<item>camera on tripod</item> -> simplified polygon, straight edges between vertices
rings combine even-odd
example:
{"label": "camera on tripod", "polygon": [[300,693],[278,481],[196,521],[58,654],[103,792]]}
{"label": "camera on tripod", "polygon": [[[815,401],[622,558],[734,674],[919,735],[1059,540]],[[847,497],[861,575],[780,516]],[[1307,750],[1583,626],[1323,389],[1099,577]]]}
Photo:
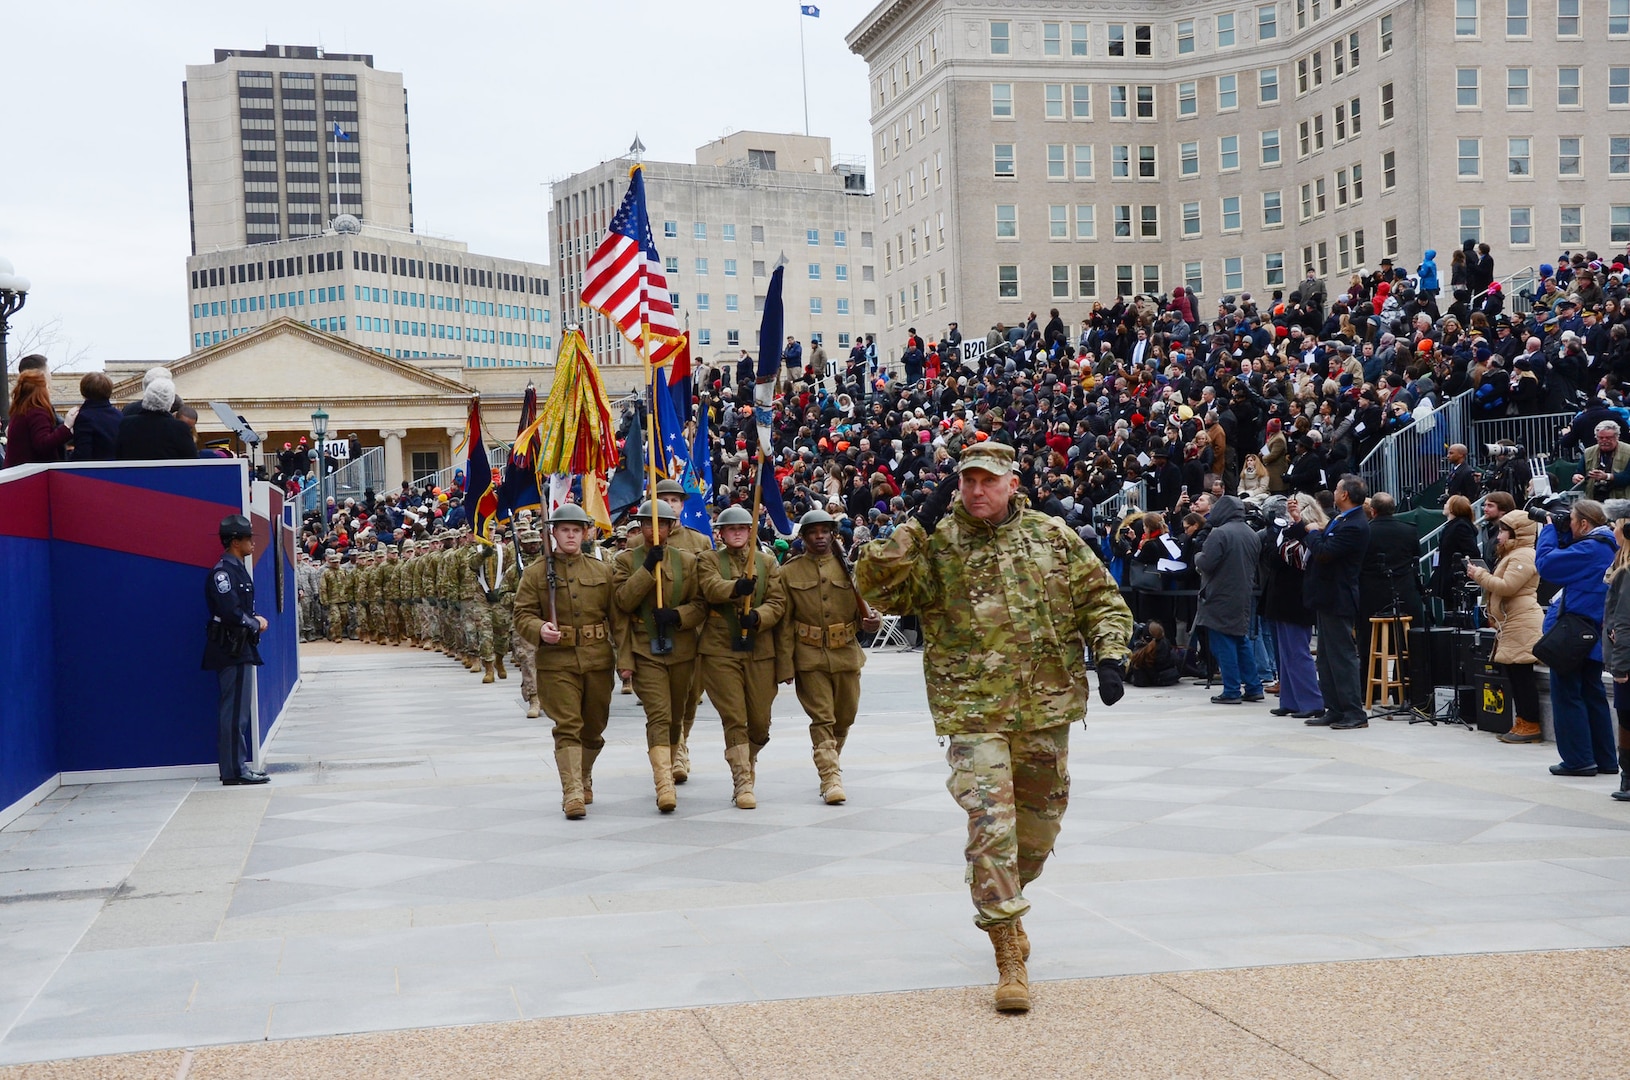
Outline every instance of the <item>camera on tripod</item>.
{"label": "camera on tripod", "polygon": [[1506,443],[1488,443],[1484,445],[1487,455],[1494,458],[1507,457],[1526,457],[1526,448],[1520,444]]}

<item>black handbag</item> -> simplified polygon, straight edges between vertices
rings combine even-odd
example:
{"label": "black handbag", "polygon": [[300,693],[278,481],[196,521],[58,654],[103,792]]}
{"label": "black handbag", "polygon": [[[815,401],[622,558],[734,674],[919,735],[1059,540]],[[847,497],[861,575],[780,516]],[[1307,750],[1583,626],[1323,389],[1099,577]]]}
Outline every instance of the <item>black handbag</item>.
{"label": "black handbag", "polygon": [[1562,611],[1553,625],[1532,648],[1533,655],[1553,672],[1572,675],[1578,671],[1597,645],[1601,635],[1601,624],[1582,615],[1567,612],[1564,599]]}
{"label": "black handbag", "polygon": [[1128,567],[1128,586],[1134,590],[1149,591],[1165,591],[1165,575],[1154,566],[1145,563],[1133,562]]}

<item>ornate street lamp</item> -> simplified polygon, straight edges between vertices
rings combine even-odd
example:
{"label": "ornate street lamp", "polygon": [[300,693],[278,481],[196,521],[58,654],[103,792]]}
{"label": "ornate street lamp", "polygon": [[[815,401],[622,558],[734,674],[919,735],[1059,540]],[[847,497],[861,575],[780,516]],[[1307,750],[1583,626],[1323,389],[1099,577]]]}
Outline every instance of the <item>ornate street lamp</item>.
{"label": "ornate street lamp", "polygon": [[0,256],[0,432],[4,431],[9,419],[9,397],[10,393],[7,345],[10,317],[25,306],[30,286],[29,279],[14,274],[14,268],[9,260]]}
{"label": "ornate street lamp", "polygon": [[327,413],[319,406],[317,410],[311,414],[311,419],[315,438],[316,468],[318,480],[319,511],[321,521],[326,524],[329,519],[327,512],[325,492],[326,488],[325,447],[329,417]]}

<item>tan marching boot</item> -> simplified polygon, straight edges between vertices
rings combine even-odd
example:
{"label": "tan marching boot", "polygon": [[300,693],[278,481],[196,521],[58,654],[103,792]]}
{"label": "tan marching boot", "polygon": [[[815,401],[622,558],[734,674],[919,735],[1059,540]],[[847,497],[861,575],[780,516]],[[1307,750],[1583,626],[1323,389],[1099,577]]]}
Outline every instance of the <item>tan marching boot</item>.
{"label": "tan marching boot", "polygon": [[482,665],[483,675],[482,684],[489,684],[495,682],[494,662],[482,660]]}
{"label": "tan marching boot", "polygon": [[531,719],[535,719],[539,717],[541,712],[541,706],[538,696],[534,695],[529,698],[528,703],[527,718]]}
{"label": "tan marching boot", "polygon": [[508,672],[504,665],[502,655],[496,655],[494,662],[494,666],[498,679],[508,679]]}
{"label": "tan marching boot", "polygon": [[620,694],[625,695],[630,695],[633,693],[632,684],[630,679],[620,679]]}
{"label": "tan marching boot", "polygon": [[589,749],[585,745],[584,752],[584,806],[595,806],[595,757],[601,756],[599,749]]}
{"label": "tan marching boot", "polygon": [[673,747],[673,779],[676,784],[682,784],[687,781],[690,770],[690,761],[688,753],[688,744],[682,735],[680,742]]}
{"label": "tan marching boot", "polygon": [[1030,940],[1023,928],[1021,919],[1015,918],[1013,925],[1020,952],[1021,959],[1027,962],[1030,956]]}
{"label": "tan marching boot", "polygon": [[1520,717],[1515,717],[1510,731],[1497,736],[1498,741],[1514,744],[1543,742],[1543,732],[1541,726],[1537,723],[1526,720]]}
{"label": "tan marching boot", "polygon": [[821,794],[825,803],[829,805],[843,804],[846,800],[846,795],[842,787],[837,746],[833,741],[814,747],[813,752],[814,762],[819,773]]}
{"label": "tan marching boot", "polygon": [[748,810],[756,808],[757,804],[753,789],[753,777],[748,744],[739,744],[726,749],[725,758],[731,769],[733,785],[733,803],[739,809]]}
{"label": "tan marching boot", "polygon": [[581,747],[569,746],[558,749],[555,754],[562,787],[562,808],[566,818],[576,820],[586,817],[586,804],[583,781],[583,752]]}
{"label": "tan marching boot", "polygon": [[665,745],[648,748],[648,755],[652,769],[658,810],[668,814],[677,808],[677,800],[672,777],[672,760],[671,747]]}
{"label": "tan marching boot", "polygon": [[1030,999],[1025,961],[1021,953],[1016,926],[1012,923],[1005,923],[987,928],[994,948],[999,980],[994,999],[997,1012],[1027,1012],[1030,1008]]}

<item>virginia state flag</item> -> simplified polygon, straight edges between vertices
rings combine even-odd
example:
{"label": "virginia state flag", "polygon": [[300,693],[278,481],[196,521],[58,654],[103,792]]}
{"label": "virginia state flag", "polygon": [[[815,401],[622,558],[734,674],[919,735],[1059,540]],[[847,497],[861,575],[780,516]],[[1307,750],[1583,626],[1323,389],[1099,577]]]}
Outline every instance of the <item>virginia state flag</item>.
{"label": "virginia state flag", "polygon": [[805,4],[800,6],[801,15],[818,18],[820,15],[820,9],[815,5]]}
{"label": "virginia state flag", "polygon": [[469,449],[466,471],[466,504],[473,534],[480,542],[493,544],[493,529],[498,510],[498,500],[491,467],[486,452],[481,425],[478,396],[471,400],[467,422],[466,439]]}

